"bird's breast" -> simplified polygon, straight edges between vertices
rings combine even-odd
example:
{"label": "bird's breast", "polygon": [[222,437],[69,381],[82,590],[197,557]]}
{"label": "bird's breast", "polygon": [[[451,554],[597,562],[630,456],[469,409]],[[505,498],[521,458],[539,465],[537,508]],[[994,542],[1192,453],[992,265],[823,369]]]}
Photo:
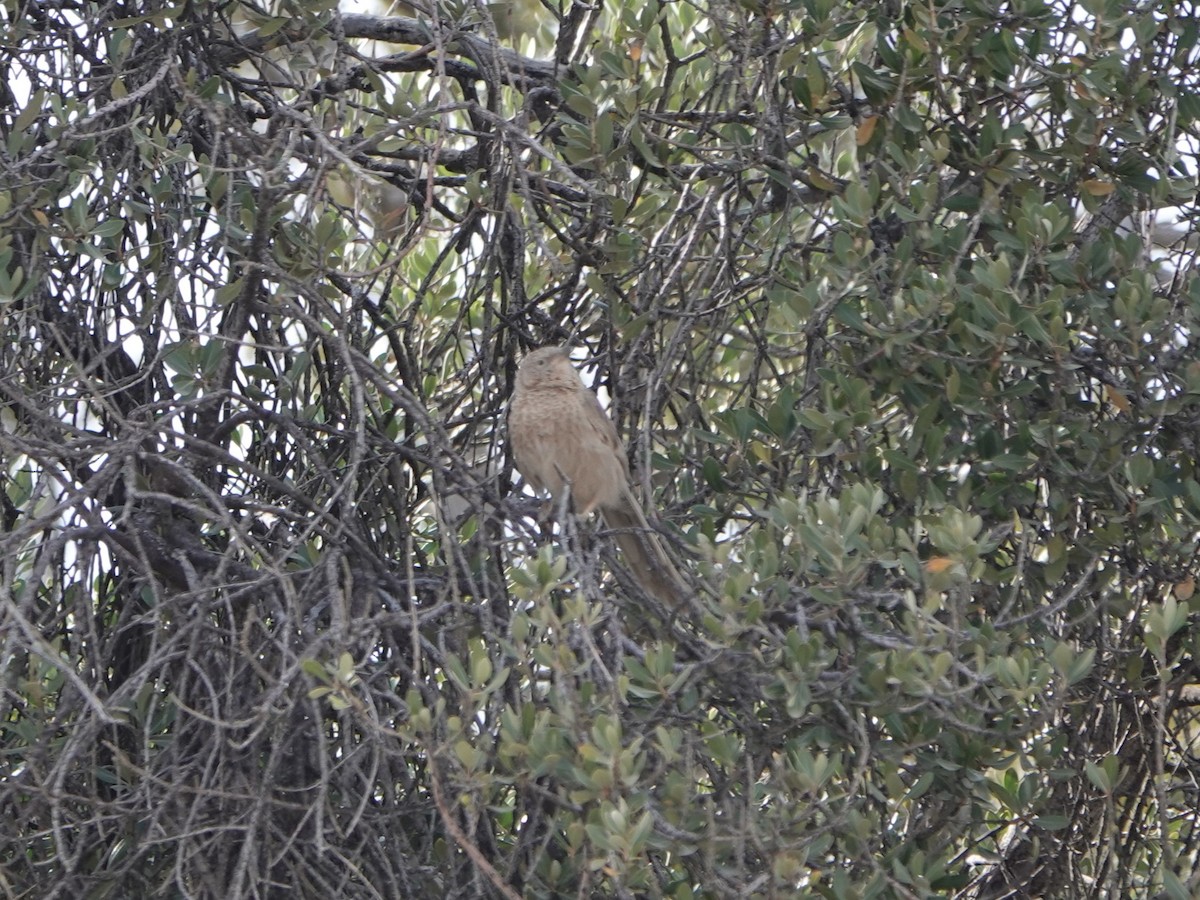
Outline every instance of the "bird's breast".
{"label": "bird's breast", "polygon": [[608,441],[592,419],[596,411],[591,408],[591,398],[578,392],[532,391],[515,398],[509,417],[510,439],[517,468],[536,490],[546,490],[557,497],[569,481],[575,509],[582,514],[617,503],[628,481],[622,449]]}

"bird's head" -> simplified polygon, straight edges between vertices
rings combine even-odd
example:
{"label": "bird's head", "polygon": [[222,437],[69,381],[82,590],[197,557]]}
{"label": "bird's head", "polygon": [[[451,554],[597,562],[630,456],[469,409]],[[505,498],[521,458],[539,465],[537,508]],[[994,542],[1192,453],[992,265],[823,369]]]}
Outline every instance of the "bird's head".
{"label": "bird's head", "polygon": [[582,381],[570,361],[567,350],[562,347],[543,347],[528,354],[522,361],[518,368],[516,385],[518,389],[529,390],[578,390],[582,385]]}

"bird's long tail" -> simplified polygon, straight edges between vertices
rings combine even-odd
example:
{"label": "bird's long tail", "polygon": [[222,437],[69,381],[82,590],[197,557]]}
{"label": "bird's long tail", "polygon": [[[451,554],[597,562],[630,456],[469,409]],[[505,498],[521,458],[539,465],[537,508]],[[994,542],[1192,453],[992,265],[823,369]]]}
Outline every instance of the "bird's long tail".
{"label": "bird's long tail", "polygon": [[638,583],[646,590],[670,608],[677,609],[686,604],[687,592],[679,573],[670,559],[660,538],[650,526],[634,497],[626,490],[619,506],[603,507],[601,511],[606,527],[612,531],[625,561]]}

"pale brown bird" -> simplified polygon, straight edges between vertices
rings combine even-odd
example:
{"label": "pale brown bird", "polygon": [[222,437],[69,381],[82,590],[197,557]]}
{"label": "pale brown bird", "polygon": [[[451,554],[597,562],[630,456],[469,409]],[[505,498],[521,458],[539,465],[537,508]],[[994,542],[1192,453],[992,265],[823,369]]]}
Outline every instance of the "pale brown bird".
{"label": "pale brown bird", "polygon": [[601,406],[595,394],[585,386],[563,347],[545,347],[528,354],[519,366],[508,415],[508,432],[516,467],[536,491],[548,491],[557,501],[568,488],[574,511],[582,517],[598,510],[608,528],[612,530],[625,560],[639,584],[664,603],[677,608],[687,598],[683,584],[658,535],[650,527],[633,493],[628,462],[614,425]]}

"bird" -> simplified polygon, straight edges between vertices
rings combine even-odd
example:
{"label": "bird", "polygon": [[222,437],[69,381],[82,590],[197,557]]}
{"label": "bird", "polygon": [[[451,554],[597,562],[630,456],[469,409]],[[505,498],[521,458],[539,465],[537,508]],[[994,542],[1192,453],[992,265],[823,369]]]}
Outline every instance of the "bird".
{"label": "bird", "polygon": [[532,351],[519,364],[508,413],[508,437],[516,468],[536,492],[548,492],[556,502],[568,491],[573,511],[583,518],[597,511],[613,535],[635,580],[648,592],[674,610],[686,602],[687,591],[659,536],[650,526],[634,494],[627,457],[614,424],[603,409],[596,394],[586,387],[572,363],[566,348],[551,345]]}

